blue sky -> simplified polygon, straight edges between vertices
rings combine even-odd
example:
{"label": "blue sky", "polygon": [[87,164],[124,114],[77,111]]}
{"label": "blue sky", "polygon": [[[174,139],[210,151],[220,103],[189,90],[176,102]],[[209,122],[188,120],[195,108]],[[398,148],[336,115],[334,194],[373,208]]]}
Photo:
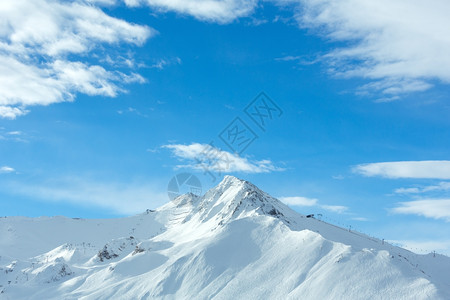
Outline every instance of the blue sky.
{"label": "blue sky", "polygon": [[[218,183],[224,174],[231,174],[250,181],[302,213],[322,214],[324,220],[409,246],[416,251],[450,253],[450,138],[450,89],[450,40],[447,2],[434,0],[434,5],[408,1],[280,1],[232,0],[82,1],[14,1],[0,6],[0,41],[0,215],[94,217],[99,218],[130,215],[168,202],[167,186],[172,177],[183,172],[195,174],[201,182],[204,191]],[[236,117],[253,133],[254,141],[238,155],[219,136],[232,128]],[[244,110],[256,103],[266,115],[264,128],[260,128]],[[209,167],[214,177],[204,173],[197,161],[205,149],[217,154]],[[257,97],[263,91],[279,110],[268,116]]]}

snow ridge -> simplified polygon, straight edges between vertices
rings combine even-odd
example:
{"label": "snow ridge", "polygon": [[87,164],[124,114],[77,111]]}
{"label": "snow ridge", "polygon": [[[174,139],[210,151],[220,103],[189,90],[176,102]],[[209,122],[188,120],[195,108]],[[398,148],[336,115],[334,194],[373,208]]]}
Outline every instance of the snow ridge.
{"label": "snow ridge", "polygon": [[161,207],[133,217],[103,220],[71,219],[62,217],[48,218],[30,218],[16,217],[0,218],[0,299],[228,299],[232,298],[261,299],[450,299],[450,258],[438,255],[418,255],[358,233],[349,231],[299,214],[251,183],[231,176],[226,176],[221,183],[202,196],[191,194],[182,195]]}

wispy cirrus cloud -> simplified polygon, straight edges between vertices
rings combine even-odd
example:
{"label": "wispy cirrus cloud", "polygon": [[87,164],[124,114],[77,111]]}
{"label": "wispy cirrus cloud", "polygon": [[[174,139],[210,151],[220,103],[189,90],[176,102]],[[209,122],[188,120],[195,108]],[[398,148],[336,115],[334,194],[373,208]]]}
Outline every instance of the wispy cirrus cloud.
{"label": "wispy cirrus cloud", "polygon": [[354,217],[350,219],[353,220],[362,222],[366,222],[370,221],[368,218],[364,217]]}
{"label": "wispy cirrus cloud", "polygon": [[347,212],[349,209],[348,207],[339,205],[327,205],[319,204],[319,200],[315,198],[311,198],[299,196],[291,196],[289,197],[279,197],[278,199],[285,204],[290,206],[303,207],[318,207],[328,211],[340,214]]}
{"label": "wispy cirrus cloud", "polygon": [[[63,1],[41,0],[32,1],[19,0],[0,3],[0,117],[12,119],[25,114],[29,111],[27,108],[34,105],[44,105],[73,100],[77,93],[113,97],[123,90],[121,83],[141,82],[145,80],[139,75],[134,73],[126,74],[118,70],[109,69],[99,61],[95,61],[96,54],[101,56],[103,44],[118,47],[123,44],[141,45],[157,31],[146,26],[136,25],[108,15],[88,1],[78,0],[69,2]],[[86,53],[95,54],[88,57]]]}
{"label": "wispy cirrus cloud", "polygon": [[320,207],[326,210],[334,212],[340,214],[345,213],[349,208],[345,206],[337,205],[321,205]]}
{"label": "wispy cirrus cloud", "polygon": [[16,130],[10,131],[8,131],[4,128],[0,128],[0,140],[4,141],[8,141],[21,142],[25,143],[29,141],[30,135],[25,132]]}
{"label": "wispy cirrus cloud", "polygon": [[292,197],[279,197],[278,199],[287,205],[296,206],[314,206],[317,204],[318,200],[314,198],[310,198],[298,196],[294,196]]}
{"label": "wispy cirrus cloud", "polygon": [[0,174],[3,173],[11,173],[15,171],[15,169],[11,167],[7,166],[3,166],[1,167],[0,168]]}
{"label": "wispy cirrus cloud", "polygon": [[371,177],[376,176],[395,179],[398,178],[420,178],[443,179],[450,179],[450,161],[441,160],[439,161],[409,161],[387,162],[375,163],[361,164],[353,167],[352,172]]}
{"label": "wispy cirrus cloud", "polygon": [[396,188],[395,193],[400,194],[415,194],[432,192],[441,191],[450,191],[450,182],[441,182],[435,185],[432,185],[421,187],[399,188],[397,190]]}
{"label": "wispy cirrus cloud", "polygon": [[190,15],[200,20],[205,21],[221,23],[228,23],[238,18],[250,15],[253,11],[259,0],[124,0],[127,5],[132,7],[141,6],[148,6],[161,12],[172,11],[185,15]]}
{"label": "wispy cirrus cloud", "polygon": [[433,0],[425,2],[416,0],[410,1],[405,0],[397,1],[382,0],[376,1],[344,0],[340,1],[324,0],[279,0],[274,2],[280,5],[287,5],[292,7],[296,10],[295,17],[302,28],[307,28],[333,42],[337,42],[338,46],[323,56],[324,60],[328,62],[330,74],[346,78],[364,78],[372,81],[361,87],[358,92],[362,94],[369,94],[380,91],[380,101],[390,101],[399,99],[398,95],[426,90],[433,86],[433,79],[447,84],[450,83],[450,38],[448,31],[450,20],[447,13],[450,9],[450,2],[443,0]]}
{"label": "wispy cirrus cloud", "polygon": [[174,57],[176,58],[164,59],[159,59],[155,64],[151,65],[151,68],[154,68],[162,70],[163,69],[168,66],[173,65],[178,65],[182,63],[181,59],[178,57]]}
{"label": "wispy cirrus cloud", "polygon": [[417,200],[404,202],[400,202],[397,207],[391,209],[391,213],[402,214],[408,214],[422,216],[429,218],[438,219],[442,219],[450,223],[450,199],[423,199]]}
{"label": "wispy cirrus cloud", "polygon": [[188,145],[178,144],[171,144],[162,146],[163,148],[170,149],[177,158],[183,161],[187,161],[187,164],[177,165],[177,168],[188,168],[202,171],[207,167],[212,172],[223,172],[228,173],[232,172],[255,173],[267,173],[275,171],[283,171],[284,169],[276,166],[269,160],[252,160],[217,148],[208,144],[193,143]]}
{"label": "wispy cirrus cloud", "polygon": [[7,135],[16,136],[22,135],[22,132],[20,131],[11,131],[6,133]]}

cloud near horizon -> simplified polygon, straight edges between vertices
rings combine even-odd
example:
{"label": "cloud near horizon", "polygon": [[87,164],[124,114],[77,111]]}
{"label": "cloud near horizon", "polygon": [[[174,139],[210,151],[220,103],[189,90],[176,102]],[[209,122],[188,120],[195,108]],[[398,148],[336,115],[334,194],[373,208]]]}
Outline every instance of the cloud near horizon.
{"label": "cloud near horizon", "polygon": [[450,255],[450,240],[432,240],[428,241],[418,240],[388,240],[387,242],[401,245],[401,247],[409,250],[416,253],[421,254],[428,254],[434,252],[432,251],[443,252],[448,256]]}
{"label": "cloud near horizon", "polygon": [[162,191],[156,184],[150,184],[147,182],[111,182],[99,181],[78,177],[64,177],[66,178],[50,179],[36,183],[6,182],[2,183],[2,187],[8,190],[12,194],[27,196],[34,200],[46,202],[65,203],[69,203],[86,207],[95,207],[104,209],[106,211],[121,215],[127,215],[140,213],[150,208],[156,208],[164,204],[170,200],[166,191]]}
{"label": "cloud near horizon", "polygon": [[425,193],[443,191],[450,191],[450,182],[441,182],[435,185],[431,185],[423,187],[421,187],[399,188],[394,191],[396,194],[414,194]]}
{"label": "cloud near horizon", "polygon": [[443,160],[439,161],[409,161],[387,162],[375,163],[361,164],[353,167],[352,172],[369,177],[374,177],[376,176],[393,179],[403,178],[430,179],[450,179],[450,161]]}
{"label": "cloud near horizon", "polygon": [[428,218],[438,219],[442,219],[446,221],[446,222],[450,222],[450,199],[422,199],[406,202],[400,202],[397,207],[391,209],[391,212],[397,214],[409,214],[427,217]]}
{"label": "cloud near horizon", "polygon": [[306,207],[311,207],[316,206],[328,211],[330,211],[339,214],[345,213],[349,208],[345,206],[337,205],[325,205],[319,204],[319,200],[314,198],[310,198],[298,196],[292,196],[290,197],[279,197],[278,199],[285,204],[289,206]]}

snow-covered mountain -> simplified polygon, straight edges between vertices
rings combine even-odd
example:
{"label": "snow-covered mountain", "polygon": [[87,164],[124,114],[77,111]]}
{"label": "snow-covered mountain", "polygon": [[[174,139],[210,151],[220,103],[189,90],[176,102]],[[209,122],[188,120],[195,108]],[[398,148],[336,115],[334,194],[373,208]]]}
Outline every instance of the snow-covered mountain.
{"label": "snow-covered mountain", "polygon": [[41,218],[8,217],[0,219],[0,299],[261,299],[450,299],[450,258],[439,255],[419,255],[358,233],[349,231],[318,220],[300,215],[248,182],[227,175],[218,186],[210,190],[202,197],[191,194],[181,196],[154,211],[150,210],[134,217],[101,220],[71,219],[63,217]]}

